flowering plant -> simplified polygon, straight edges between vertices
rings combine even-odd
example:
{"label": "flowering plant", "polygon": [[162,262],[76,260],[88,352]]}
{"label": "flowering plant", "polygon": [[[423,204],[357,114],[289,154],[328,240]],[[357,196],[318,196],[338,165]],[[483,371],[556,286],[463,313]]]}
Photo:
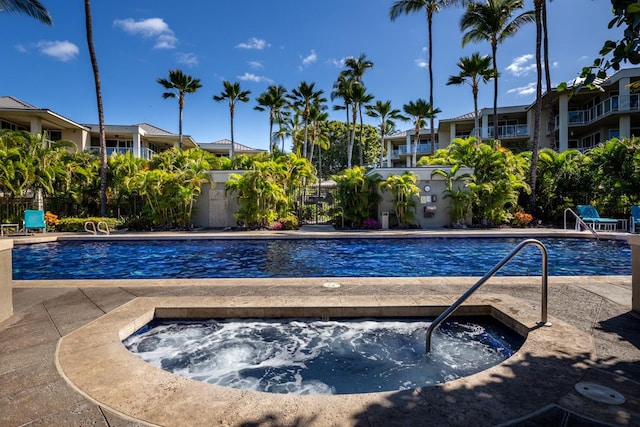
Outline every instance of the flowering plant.
{"label": "flowering plant", "polygon": [[533,219],[532,215],[524,212],[516,212],[514,216],[514,221],[515,225],[522,226],[527,226]]}
{"label": "flowering plant", "polygon": [[376,219],[370,218],[363,220],[363,225],[362,225],[364,229],[377,229],[381,228],[381,225]]}

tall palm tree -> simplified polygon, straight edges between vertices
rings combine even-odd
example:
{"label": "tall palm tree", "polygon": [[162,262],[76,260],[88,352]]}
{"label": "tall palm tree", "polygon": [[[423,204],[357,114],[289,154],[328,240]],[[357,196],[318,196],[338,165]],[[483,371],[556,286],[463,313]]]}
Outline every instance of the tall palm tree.
{"label": "tall palm tree", "polygon": [[312,105],[319,105],[327,101],[323,96],[323,90],[315,90],[315,83],[309,83],[302,81],[297,88],[294,88],[288,96],[294,106],[295,106],[301,110],[304,123],[304,140],[302,150],[303,157],[308,158],[308,135],[309,119]]}
{"label": "tall palm tree", "polygon": [[415,102],[411,101],[403,106],[403,111],[410,116],[414,124],[414,130],[415,134],[414,139],[412,161],[412,165],[414,168],[417,164],[417,149],[420,139],[420,129],[425,125],[425,119],[433,119],[437,114],[441,112],[440,108],[435,108],[429,103],[422,99],[417,99]]}
{"label": "tall palm tree", "polygon": [[[460,22],[461,29],[464,33],[462,39],[462,47],[466,46],[470,42],[489,41],[492,49],[493,69],[498,71],[496,51],[498,45],[508,38],[514,35],[521,26],[530,22],[535,22],[534,11],[524,12],[512,19],[512,17],[516,11],[524,7],[524,0],[487,0],[483,2],[478,0],[468,4],[467,9]],[[498,118],[497,114],[498,80],[497,75],[494,81],[494,121],[493,125],[494,138],[498,140]]]}
{"label": "tall palm tree", "polygon": [[542,20],[543,42],[544,57],[543,57],[546,85],[548,112],[548,127],[550,134],[550,146],[553,150],[557,150],[557,145],[554,128],[555,126],[555,118],[553,102],[553,92],[551,89],[551,82],[549,60],[549,54],[548,33],[546,0],[542,2],[541,16]]}
{"label": "tall palm tree", "polygon": [[229,81],[223,81],[224,90],[222,91],[220,95],[214,95],[213,99],[218,102],[226,100],[228,101],[230,116],[231,146],[230,157],[234,157],[235,153],[234,142],[234,126],[235,106],[236,102],[248,102],[250,91],[242,91],[239,82],[230,83]]}
{"label": "tall palm tree", "polygon": [[374,63],[366,58],[366,54],[362,53],[358,58],[351,57],[345,58],[344,64],[346,68],[342,73],[348,78],[352,79],[357,82],[362,82],[363,77],[366,71],[374,66]]}
{"label": "tall palm tree", "polygon": [[[432,64],[433,48],[433,31],[432,27],[433,23],[433,15],[443,8],[460,4],[465,5],[467,0],[398,0],[391,6],[390,13],[390,18],[393,22],[402,14],[408,15],[414,13],[426,12],[428,28],[428,52],[429,90],[429,104],[433,105],[433,68]],[[435,144],[435,128],[433,118],[430,122],[431,136],[431,141]]]}
{"label": "tall palm tree", "polygon": [[270,143],[269,148],[270,152],[275,152],[275,138],[273,128],[274,123],[282,121],[283,115],[283,110],[287,104],[286,93],[288,90],[281,85],[270,85],[267,90],[256,98],[258,105],[254,107],[255,110],[260,111],[269,111],[269,139]]}
{"label": "tall palm tree", "polygon": [[534,114],[534,130],[532,146],[532,154],[530,168],[530,178],[531,192],[529,198],[529,212],[536,217],[536,185],[537,175],[538,155],[540,143],[540,124],[542,104],[542,65],[541,56],[542,34],[542,4],[545,0],[534,0],[535,25],[536,29],[536,46],[535,50],[537,83],[536,88],[536,102]]}
{"label": "tall palm tree", "polygon": [[45,7],[37,0],[0,0],[0,12],[19,13],[29,16],[47,25],[51,25],[52,21],[51,17]]}
{"label": "tall palm tree", "polygon": [[104,112],[101,91],[101,84],[98,64],[93,39],[91,4],[90,0],[84,0],[85,10],[85,18],[87,42],[93,71],[98,114],[99,126],[100,165],[100,210],[103,217],[107,217],[107,168],[108,166],[107,159],[106,136],[104,118]]}
{"label": "tall palm tree", "polygon": [[366,106],[367,115],[371,117],[380,119],[380,141],[381,145],[380,160],[380,167],[383,167],[384,161],[384,139],[389,128],[395,126],[394,120],[400,119],[401,120],[406,120],[406,117],[402,116],[400,109],[393,109],[391,106],[391,101],[388,100],[384,102],[377,100],[375,104]]}
{"label": "tall palm tree", "polygon": [[354,80],[348,77],[345,72],[341,72],[333,86],[333,90],[330,96],[332,101],[337,98],[342,98],[344,102],[344,106],[334,105],[333,110],[340,110],[344,109],[346,111],[346,115],[347,141],[351,141],[351,136],[350,117],[349,110],[352,103],[352,89]]}
{"label": "tall palm tree", "polygon": [[202,87],[200,80],[185,74],[179,69],[169,70],[169,79],[162,78],[158,78],[157,82],[169,91],[162,94],[163,99],[174,98],[178,98],[179,108],[179,149],[182,149],[183,145],[183,134],[182,130],[183,114],[185,98],[185,94],[195,92]]}
{"label": "tall palm tree", "polygon": [[469,84],[472,89],[474,104],[474,124],[475,136],[479,138],[479,128],[478,105],[477,105],[479,86],[480,82],[486,83],[496,76],[495,70],[491,67],[491,57],[487,55],[481,57],[479,53],[475,52],[470,57],[461,57],[457,64],[460,70],[459,74],[454,76],[450,76],[447,85],[454,85]]}

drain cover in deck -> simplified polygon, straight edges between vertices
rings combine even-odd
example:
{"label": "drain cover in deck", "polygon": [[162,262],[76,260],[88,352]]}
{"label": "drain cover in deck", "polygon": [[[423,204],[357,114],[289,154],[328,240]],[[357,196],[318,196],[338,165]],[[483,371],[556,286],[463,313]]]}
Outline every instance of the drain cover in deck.
{"label": "drain cover in deck", "polygon": [[580,382],[575,385],[576,391],[585,397],[606,404],[621,404],[625,402],[624,396],[618,392],[612,389],[595,383],[587,382]]}

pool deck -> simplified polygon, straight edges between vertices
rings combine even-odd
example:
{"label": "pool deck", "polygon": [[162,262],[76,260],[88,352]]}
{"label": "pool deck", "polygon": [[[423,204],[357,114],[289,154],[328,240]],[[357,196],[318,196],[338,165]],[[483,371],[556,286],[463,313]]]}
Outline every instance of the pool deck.
{"label": "pool deck", "polygon": [[[127,315],[137,319],[139,309],[148,312],[150,306],[213,305],[303,307],[325,301],[345,309],[357,305],[423,305],[465,292],[479,278],[348,278],[222,279],[13,281],[14,315],[0,324],[0,426],[132,426],[145,425],[314,426],[406,426],[419,425],[460,426],[509,425],[513,426],[598,425],[640,426],[640,319],[631,310],[631,276],[599,276],[595,277],[549,277],[549,319],[555,325],[538,332],[532,327],[527,346],[504,366],[444,385],[408,391],[324,398],[275,396],[225,389],[181,379],[151,367],[109,358],[107,335],[91,329],[104,323],[125,321]],[[559,230],[471,230],[447,232],[395,231],[350,233],[311,231],[263,232],[113,234],[111,238],[210,238],[415,237],[465,235],[533,237],[573,235]],[[499,277],[491,279],[477,294],[478,301],[507,305],[503,312],[538,312],[540,305],[540,277]],[[624,397],[624,403],[604,403],[584,397],[575,390],[576,384],[586,382],[596,391],[605,386]],[[15,237],[14,244],[57,239],[62,235],[53,233],[35,237]],[[102,355],[113,362],[91,367],[84,366],[90,358]],[[185,395],[184,388],[198,391],[200,399]],[[84,235],[63,235],[65,239],[88,238]],[[626,234],[600,234],[624,240]],[[340,283],[340,287],[323,287],[326,282]]]}

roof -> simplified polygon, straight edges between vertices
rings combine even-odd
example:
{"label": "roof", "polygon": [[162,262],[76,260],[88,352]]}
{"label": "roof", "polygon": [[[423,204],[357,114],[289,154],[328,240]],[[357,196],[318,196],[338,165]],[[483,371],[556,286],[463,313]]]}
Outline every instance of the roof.
{"label": "roof", "polygon": [[[219,149],[224,150],[228,150],[231,145],[231,141],[228,139],[224,139],[213,142],[207,143],[197,143],[202,149],[209,150]],[[243,151],[248,152],[262,152],[267,150],[254,148],[239,143],[234,141],[234,152],[241,152]]]}
{"label": "roof", "polygon": [[172,136],[177,135],[173,133],[162,129],[148,123],[141,123],[136,126],[138,126],[143,129],[146,133],[150,135],[163,136]]}
{"label": "roof", "polygon": [[36,110],[41,110],[38,108],[25,102],[13,97],[9,96],[0,96],[0,109],[13,109]]}

